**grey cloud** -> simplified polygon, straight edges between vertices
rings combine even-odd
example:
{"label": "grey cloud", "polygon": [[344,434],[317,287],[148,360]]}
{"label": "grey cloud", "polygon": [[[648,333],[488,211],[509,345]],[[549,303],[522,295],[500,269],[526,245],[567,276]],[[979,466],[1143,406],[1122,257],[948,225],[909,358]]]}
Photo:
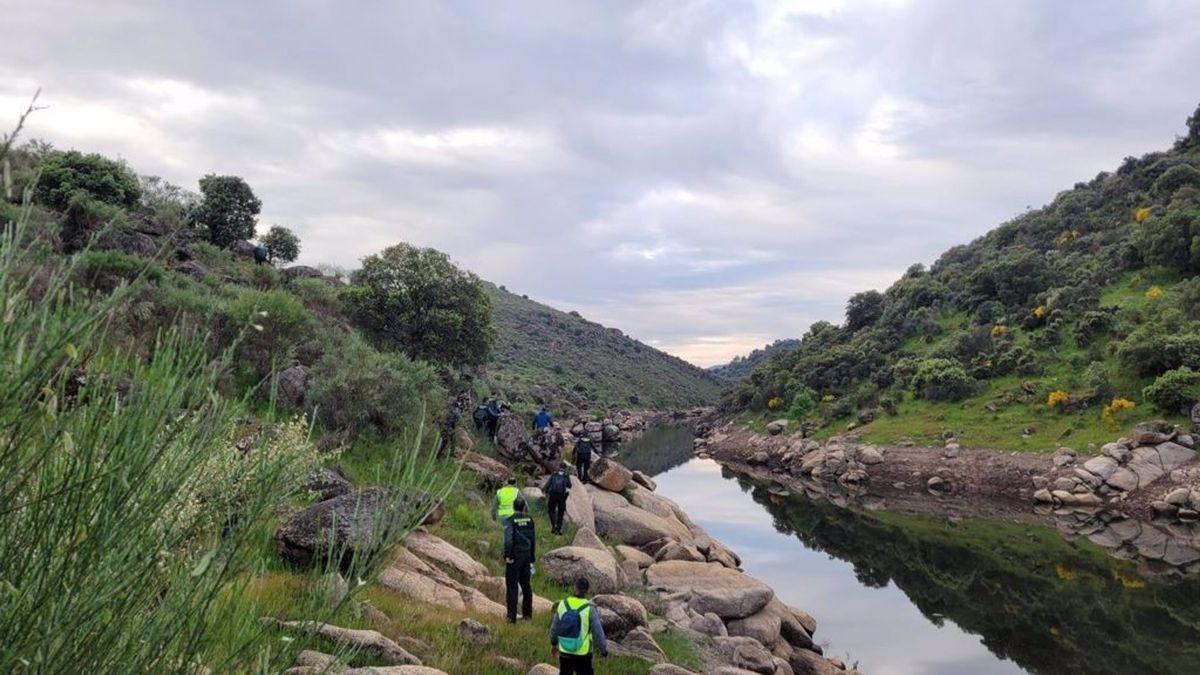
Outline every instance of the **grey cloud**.
{"label": "grey cloud", "polygon": [[35,118],[31,132],[61,143],[123,156],[139,169],[188,186],[209,170],[245,175],[265,201],[264,224],[286,223],[305,238],[303,261],[348,264],[396,240],[438,247],[486,278],[588,315],[706,365],[779,337],[796,336],[816,319],[838,320],[849,293],[888,282],[911,262],[923,261],[1131,155],[1167,146],[1200,92],[1200,9],[1190,2],[954,2],[950,0],[798,3],[705,1],[476,3],[174,2],[48,0],[5,7],[6,41],[0,45],[0,104],[13,115],[34,86],[42,85],[52,109]]}

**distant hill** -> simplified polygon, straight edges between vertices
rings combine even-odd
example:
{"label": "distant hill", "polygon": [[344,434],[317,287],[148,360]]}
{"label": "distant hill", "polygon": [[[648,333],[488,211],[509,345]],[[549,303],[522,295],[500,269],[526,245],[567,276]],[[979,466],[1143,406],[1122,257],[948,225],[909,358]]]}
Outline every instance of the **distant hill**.
{"label": "distant hill", "polygon": [[557,407],[593,408],[599,406],[666,408],[716,403],[725,383],[710,372],[630,338],[619,330],[586,320],[574,312],[567,313],[487,284],[493,305],[493,322],[499,334],[485,378],[495,391],[514,404],[531,404],[549,400]]}
{"label": "distant hill", "polygon": [[794,348],[774,352],[729,391],[724,401],[726,409],[751,413],[763,420],[784,415],[817,423],[824,435],[856,427],[868,441],[886,443],[905,437],[938,445],[950,435],[969,445],[1050,451],[1063,443],[1079,447],[1106,442],[1135,420],[1162,417],[1183,422],[1200,392],[1200,108],[1188,120],[1186,132],[1169,150],[1124,159],[1118,167],[1058,193],[1048,205],[1024,212],[972,242],[949,249],[929,268],[915,264],[887,290],[860,292],[849,299],[843,325],[817,322]]}
{"label": "distant hill", "polygon": [[796,348],[801,344],[800,339],[780,339],[759,349],[754,350],[745,356],[736,357],[729,363],[710,367],[708,371],[721,378],[732,382],[740,380],[750,374],[753,369],[776,354]]}

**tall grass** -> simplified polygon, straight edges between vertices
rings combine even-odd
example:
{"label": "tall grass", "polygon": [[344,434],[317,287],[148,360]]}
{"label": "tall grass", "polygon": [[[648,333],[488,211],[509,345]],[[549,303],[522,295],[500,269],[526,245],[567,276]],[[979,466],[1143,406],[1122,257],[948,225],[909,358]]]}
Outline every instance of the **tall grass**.
{"label": "tall grass", "polygon": [[[201,331],[173,326],[146,344],[130,345],[114,334],[116,309],[130,298],[137,279],[99,297],[75,289],[81,257],[47,259],[28,237],[29,198],[14,223],[6,223],[0,241],[0,524],[0,672],[77,673],[184,672],[273,672],[287,666],[302,642],[285,642],[258,621],[258,609],[243,598],[246,585],[268,564],[266,542],[279,506],[297,498],[296,488],[311,467],[308,437],[291,431],[246,432],[247,401],[219,396],[216,385],[230,370],[229,352],[213,359]],[[390,482],[420,500],[394,498],[378,511],[372,549],[386,548],[421,520],[434,498],[443,494],[422,452],[397,453]],[[331,616],[344,604],[317,592],[291,601],[312,619]],[[348,570],[351,579],[367,575],[367,559]]]}

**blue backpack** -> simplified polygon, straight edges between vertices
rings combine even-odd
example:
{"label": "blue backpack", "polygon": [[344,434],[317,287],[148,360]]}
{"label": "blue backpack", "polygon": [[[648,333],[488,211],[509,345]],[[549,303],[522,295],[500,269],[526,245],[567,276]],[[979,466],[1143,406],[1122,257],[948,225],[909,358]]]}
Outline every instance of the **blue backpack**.
{"label": "blue backpack", "polygon": [[589,607],[590,603],[585,604],[578,609],[572,608],[565,600],[561,602],[564,610],[558,617],[555,636],[558,640],[560,650],[569,653],[576,653],[582,648],[584,641],[582,611]]}

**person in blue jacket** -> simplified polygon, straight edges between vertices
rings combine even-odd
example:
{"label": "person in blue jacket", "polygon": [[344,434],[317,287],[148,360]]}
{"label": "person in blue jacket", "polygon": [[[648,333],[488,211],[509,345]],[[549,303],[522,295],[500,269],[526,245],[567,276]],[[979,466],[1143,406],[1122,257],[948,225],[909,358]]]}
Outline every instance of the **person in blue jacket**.
{"label": "person in blue jacket", "polygon": [[553,419],[546,406],[542,406],[540,410],[535,416],[533,420],[532,427],[534,431],[539,431],[550,427],[553,423]]}

